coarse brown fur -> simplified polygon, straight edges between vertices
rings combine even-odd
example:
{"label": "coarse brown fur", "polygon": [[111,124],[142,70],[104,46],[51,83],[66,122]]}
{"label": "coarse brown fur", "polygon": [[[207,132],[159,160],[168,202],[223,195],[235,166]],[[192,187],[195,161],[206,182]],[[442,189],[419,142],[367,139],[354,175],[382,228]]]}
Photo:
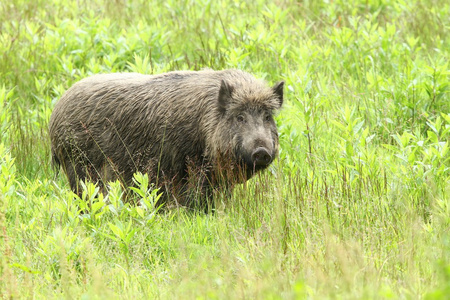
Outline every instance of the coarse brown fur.
{"label": "coarse brown fur", "polygon": [[272,88],[249,74],[238,70],[219,71],[205,70],[171,72],[159,75],[145,75],[134,73],[124,73],[97,75],[82,80],[72,86],[56,104],[49,123],[53,162],[55,166],[61,165],[68,178],[72,190],[80,195],[79,180],[93,180],[103,188],[106,182],[118,179],[126,186],[131,185],[134,172],[148,173],[154,183],[182,205],[193,205],[192,197],[185,196],[195,190],[205,195],[213,187],[241,182],[251,177],[255,172],[268,166],[278,152],[278,134],[272,117],[275,110],[281,107],[283,99],[283,81]]}

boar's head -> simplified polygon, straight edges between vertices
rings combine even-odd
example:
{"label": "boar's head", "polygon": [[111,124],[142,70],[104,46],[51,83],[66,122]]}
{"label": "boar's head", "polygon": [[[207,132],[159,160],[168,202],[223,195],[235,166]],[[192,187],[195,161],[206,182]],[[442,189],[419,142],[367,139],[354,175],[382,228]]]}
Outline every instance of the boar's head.
{"label": "boar's head", "polygon": [[271,88],[266,86],[260,82],[244,82],[240,84],[234,83],[228,83],[222,79],[218,95],[218,109],[220,120],[216,133],[215,146],[219,153],[226,153],[230,154],[233,161],[239,168],[240,170],[244,170],[245,179],[247,179],[257,172],[266,168],[273,162],[278,152],[278,134],[275,122],[273,116],[275,111],[281,108],[283,101],[283,92],[284,82],[282,81],[276,84]]}

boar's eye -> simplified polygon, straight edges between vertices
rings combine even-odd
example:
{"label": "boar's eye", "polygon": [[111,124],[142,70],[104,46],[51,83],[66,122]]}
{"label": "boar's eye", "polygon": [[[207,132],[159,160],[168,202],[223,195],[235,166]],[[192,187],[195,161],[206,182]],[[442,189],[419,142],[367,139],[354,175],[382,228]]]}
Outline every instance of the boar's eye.
{"label": "boar's eye", "polygon": [[243,115],[238,115],[236,118],[237,122],[242,123],[246,122],[245,121],[245,119]]}
{"label": "boar's eye", "polygon": [[271,115],[267,114],[265,117],[265,121],[270,122],[271,120]]}

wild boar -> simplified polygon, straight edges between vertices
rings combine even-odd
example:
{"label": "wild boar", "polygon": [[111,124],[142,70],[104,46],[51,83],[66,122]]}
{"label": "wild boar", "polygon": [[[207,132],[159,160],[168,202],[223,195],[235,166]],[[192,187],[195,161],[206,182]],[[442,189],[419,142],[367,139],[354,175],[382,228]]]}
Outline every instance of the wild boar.
{"label": "wild boar", "polygon": [[165,200],[172,199],[179,204],[187,206],[203,205],[213,189],[233,185],[247,180],[255,173],[268,167],[277,155],[279,145],[277,130],[273,115],[282,106],[284,81],[280,81],[272,87],[241,70],[226,70],[220,71],[204,70],[200,71],[178,71],[157,75],[146,75],[134,73],[123,73],[96,75],[82,80],[72,86],[62,97],[56,105],[51,116],[49,126],[51,142],[52,160],[55,166],[61,166],[67,176],[72,190],[81,195],[79,180],[91,180],[104,189],[106,182],[118,179],[125,187],[133,184],[133,174],[137,172],[148,173],[152,182],[166,194]]}

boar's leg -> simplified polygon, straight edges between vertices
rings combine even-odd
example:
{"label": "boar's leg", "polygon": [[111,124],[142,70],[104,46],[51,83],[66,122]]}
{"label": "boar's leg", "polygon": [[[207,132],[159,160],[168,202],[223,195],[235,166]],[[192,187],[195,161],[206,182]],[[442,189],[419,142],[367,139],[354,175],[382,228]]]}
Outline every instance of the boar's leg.
{"label": "boar's leg", "polygon": [[84,168],[82,168],[79,164],[75,163],[69,159],[65,159],[62,163],[62,167],[67,176],[71,190],[77,195],[81,198],[82,196],[82,189],[79,183],[79,179],[84,180],[86,177],[86,173],[84,172]]}

